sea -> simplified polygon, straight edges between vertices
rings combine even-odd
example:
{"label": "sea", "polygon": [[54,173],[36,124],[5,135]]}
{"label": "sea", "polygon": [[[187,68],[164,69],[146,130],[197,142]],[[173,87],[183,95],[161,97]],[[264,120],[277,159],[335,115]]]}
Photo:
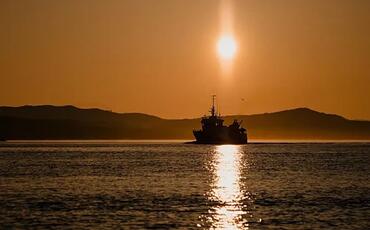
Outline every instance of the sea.
{"label": "sea", "polygon": [[370,229],[370,143],[362,142],[353,142],[301,143],[297,142],[275,143],[262,142],[243,145],[199,145],[185,144],[180,141],[67,141],[17,142],[0,143],[0,229],[200,229]]}

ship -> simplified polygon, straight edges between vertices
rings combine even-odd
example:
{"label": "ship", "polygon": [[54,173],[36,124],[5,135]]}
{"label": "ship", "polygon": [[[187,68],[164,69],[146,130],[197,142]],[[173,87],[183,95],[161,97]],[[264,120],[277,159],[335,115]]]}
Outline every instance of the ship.
{"label": "ship", "polygon": [[196,141],[192,143],[199,144],[247,144],[248,142],[247,134],[245,128],[241,127],[242,121],[234,120],[233,123],[228,126],[223,125],[224,121],[219,112],[218,115],[215,107],[215,100],[216,96],[214,94],[212,97],[212,106],[210,110],[210,116],[204,116],[201,120],[201,124],[202,128],[199,130],[192,130]]}

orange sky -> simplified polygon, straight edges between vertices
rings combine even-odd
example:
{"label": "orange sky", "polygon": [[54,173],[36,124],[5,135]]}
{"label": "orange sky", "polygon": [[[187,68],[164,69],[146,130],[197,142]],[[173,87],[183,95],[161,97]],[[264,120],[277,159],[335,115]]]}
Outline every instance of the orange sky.
{"label": "orange sky", "polygon": [[220,33],[220,2],[215,0],[85,0],[65,0],[61,1],[39,0],[1,0],[0,5],[0,105],[49,104],[61,105],[72,104],[81,107],[97,107],[122,112],[142,112],[170,118],[197,117],[207,112],[212,94],[218,94],[221,114],[245,114],[276,111],[296,107],[309,107],[316,110],[343,115],[349,118],[370,120],[370,0],[233,0],[233,31],[239,47],[231,75],[223,76],[215,49]]}

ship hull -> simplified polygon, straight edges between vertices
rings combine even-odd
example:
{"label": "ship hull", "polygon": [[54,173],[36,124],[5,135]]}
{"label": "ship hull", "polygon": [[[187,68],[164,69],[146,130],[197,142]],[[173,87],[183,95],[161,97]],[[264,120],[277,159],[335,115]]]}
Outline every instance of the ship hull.
{"label": "ship hull", "polygon": [[194,136],[196,140],[196,141],[192,143],[197,144],[247,144],[248,142],[247,135],[243,133],[236,133],[238,134],[232,133],[228,133],[227,131],[223,132],[211,133],[206,133],[200,130],[198,131],[193,131]]}

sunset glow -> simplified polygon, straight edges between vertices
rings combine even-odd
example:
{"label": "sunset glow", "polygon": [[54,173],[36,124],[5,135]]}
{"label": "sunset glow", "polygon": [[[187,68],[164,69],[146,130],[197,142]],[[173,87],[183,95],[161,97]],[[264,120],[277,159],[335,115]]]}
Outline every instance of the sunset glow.
{"label": "sunset glow", "polygon": [[232,59],[235,55],[237,50],[237,46],[235,40],[230,36],[224,36],[220,38],[217,44],[217,50],[220,57],[220,58],[228,60]]}
{"label": "sunset glow", "polygon": [[322,112],[333,113],[355,120],[370,120],[370,67],[370,30],[366,29],[370,21],[370,1],[281,1],[253,1],[231,0],[205,1],[161,0],[157,1],[143,0],[139,1],[125,0],[87,1],[77,0],[73,1],[3,0],[0,4],[0,104],[4,106],[45,105],[72,105],[82,108],[97,108],[123,113],[139,112],[169,119],[191,118],[201,116],[209,105],[209,96],[217,93],[221,114],[259,114],[299,107],[308,107]]}
{"label": "sunset glow", "polygon": [[219,21],[220,28],[220,35],[217,42],[216,47],[217,51],[217,55],[219,59],[220,69],[221,76],[229,78],[233,75],[234,58],[237,52],[237,44],[234,37],[234,23],[233,0],[220,0],[220,23]]}

